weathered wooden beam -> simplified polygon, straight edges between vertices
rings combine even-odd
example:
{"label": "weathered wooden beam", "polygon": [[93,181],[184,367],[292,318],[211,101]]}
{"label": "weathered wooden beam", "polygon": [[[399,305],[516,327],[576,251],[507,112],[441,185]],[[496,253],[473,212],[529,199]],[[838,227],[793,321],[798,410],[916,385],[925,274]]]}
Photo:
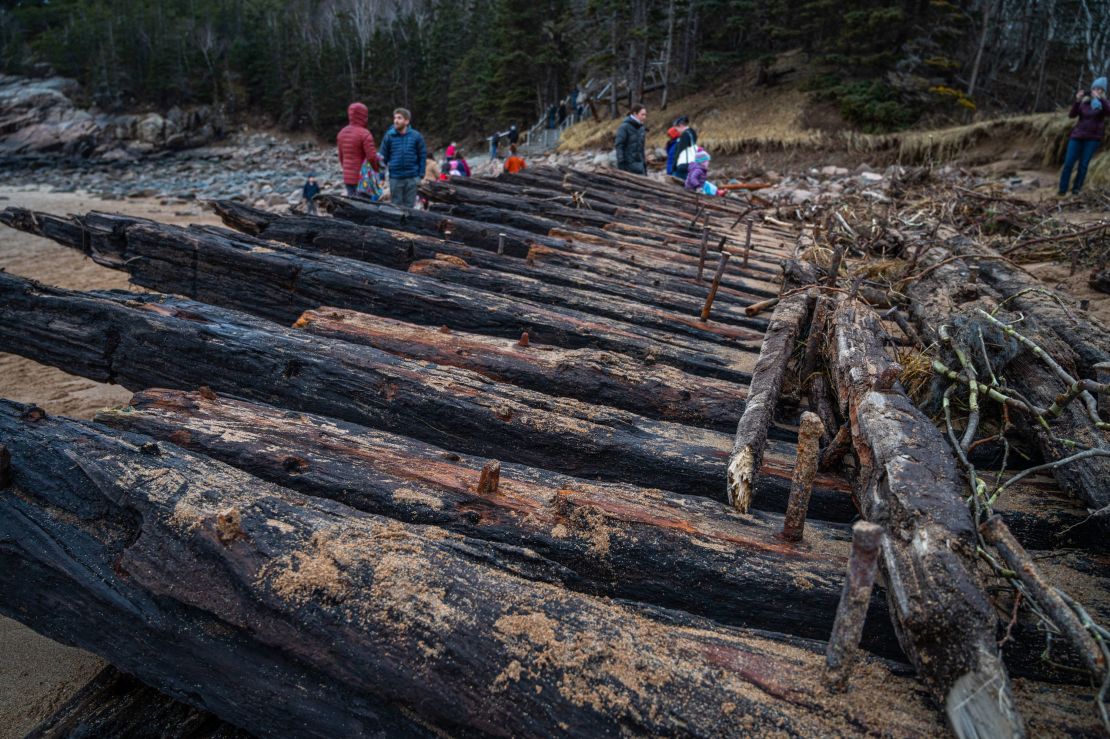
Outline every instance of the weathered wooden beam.
{"label": "weathered wooden beam", "polygon": [[814,298],[806,292],[796,292],[786,296],[776,305],[753,372],[747,403],[738,425],[727,467],[727,495],[729,502],[741,512],[746,512],[752,503],[756,480],[760,470],[764,447],[795,342],[802,330]]}
{"label": "weathered wooden beam", "polygon": [[[615,479],[712,497],[719,495],[719,472],[730,442],[726,434],[650,419],[635,414],[493,382],[473,372],[408,360],[372,348],[316,336],[239,313],[188,300],[119,292],[82,294],[50,288],[0,273],[0,340],[6,350],[100,381],[114,382],[134,390],[157,386],[190,389],[207,386],[216,391],[386,429],[463,452],[550,468],[581,476]],[[844,483],[834,477],[823,477],[814,493],[814,516],[845,521],[852,513]],[[771,464],[764,492],[768,504],[784,508],[789,486],[788,445]]]}
{"label": "weathered wooden beam", "polygon": [[421,326],[342,309],[324,308],[304,313],[294,326],[318,335],[370,346],[408,358],[475,371],[495,381],[516,385],[545,393],[628,410],[644,416],[723,431],[732,430],[743,409],[747,385],[693,375],[665,365],[645,365],[618,354],[588,349],[567,350],[530,341],[523,347],[520,342]]}
{"label": "weathered wooden beam", "polygon": [[[694,294],[695,288],[691,284],[689,294],[651,284],[655,278],[641,270],[637,279],[611,278],[590,268],[587,255],[581,255],[574,267],[526,260],[527,250],[518,256],[504,255],[483,248],[435,237],[358,224],[340,219],[309,216],[284,216],[256,209],[231,201],[216,201],[212,207],[228,226],[255,236],[336,255],[405,270],[415,261],[438,258],[444,255],[462,260],[466,265],[532,278],[550,285],[558,285],[610,295],[661,308],[691,314],[702,306],[702,296]],[[748,318],[740,305],[724,301],[715,310],[715,321],[761,330],[766,328],[766,320]],[[665,283],[666,275],[658,275]]]}
{"label": "weathered wooden beam", "polygon": [[[835,612],[847,547],[843,527],[812,523],[805,548],[786,545],[777,536],[781,517],[760,513],[743,517],[712,501],[620,484],[594,482],[510,463],[498,464],[498,487],[483,490],[482,479],[491,463],[482,457],[466,457],[401,436],[321,417],[223,397],[206,400],[196,393],[151,389],[135,395],[128,408],[98,413],[98,422],[173,443],[227,463],[263,479],[311,495],[334,499],[358,509],[410,523],[432,524],[466,536],[534,549],[563,568],[556,576],[563,587],[685,611],[732,625],[746,626],[823,639]],[[877,604],[864,647],[887,657],[901,658],[881,600]]]}
{"label": "weathered wooden beam", "polygon": [[[652,272],[652,281],[662,278],[654,272],[688,281],[687,287],[698,288],[689,294],[700,294],[702,289],[696,282],[696,261],[658,248],[644,248],[636,249],[604,232],[597,234],[557,229],[542,233],[532,233],[501,224],[481,222],[433,211],[412,210],[399,217],[387,206],[334,196],[319,196],[323,208],[337,218],[359,223],[399,229],[431,236],[441,236],[447,231],[452,239],[496,252],[499,234],[506,233],[508,241],[531,245],[527,259],[560,264],[572,268],[581,268],[586,264],[590,269],[614,276],[646,270]],[[733,295],[764,298],[773,294],[764,283],[734,274],[725,281],[722,296]],[[596,258],[602,260],[599,264],[584,258]]]}
{"label": "weathered wooden beam", "polygon": [[21,409],[3,406],[4,436],[12,439],[20,494],[0,496],[0,609],[56,639],[94,651],[168,695],[208,709],[225,720],[264,735],[328,736],[385,733],[394,736],[501,733],[515,735],[639,733],[737,736],[770,729],[808,736],[862,731],[933,735],[936,719],[912,683],[873,661],[868,670],[889,694],[879,703],[868,690],[831,699],[814,680],[822,656],[779,640],[672,612],[650,614],[543,583],[553,565],[535,552],[401,523],[284,489],[166,444],[144,453],[140,437],[116,438],[92,424],[20,419]]}
{"label": "weathered wooden beam", "polygon": [[0,220],[88,253],[100,264],[129,272],[133,283],[163,292],[179,294],[290,324],[305,310],[324,305],[344,307],[430,325],[444,325],[486,334],[516,337],[524,330],[540,342],[571,348],[591,347],[624,353],[649,362],[657,361],[697,374],[744,382],[747,351],[652,328],[600,318],[589,314],[490,293],[374,265],[259,240],[231,232],[168,226],[126,217],[95,214],[69,220],[8,208]]}
{"label": "weathered wooden beam", "polygon": [[916,408],[904,393],[894,388],[897,368],[885,355],[881,341],[882,330],[877,314],[854,300],[845,300],[833,314],[833,337],[826,360],[834,368],[837,396],[851,423],[853,447],[859,464],[858,502],[865,519],[884,528],[880,559],[888,598],[905,651],[944,708],[951,728],[960,736],[1024,736],[1023,724],[1014,707],[1010,682],[995,641],[996,616],[975,575],[976,549],[975,526],[964,498],[964,488],[952,452],[929,418]]}
{"label": "weathered wooden beam", "polygon": [[[593,315],[673,333],[684,334],[700,340],[753,350],[762,333],[755,330],[723,323],[699,321],[696,313],[685,315],[648,306],[622,298],[559,286],[551,286],[529,277],[478,268],[450,257],[415,261],[409,268],[410,273],[429,276],[443,281],[484,291],[517,297],[544,304],[562,307]],[[715,282],[719,286],[720,274]]]}

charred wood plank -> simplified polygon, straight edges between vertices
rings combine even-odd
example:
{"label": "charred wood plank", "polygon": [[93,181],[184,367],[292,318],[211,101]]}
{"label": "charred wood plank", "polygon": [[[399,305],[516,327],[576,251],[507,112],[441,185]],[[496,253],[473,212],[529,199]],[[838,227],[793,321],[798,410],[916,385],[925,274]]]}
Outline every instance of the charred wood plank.
{"label": "charred wood plank", "polygon": [[845,300],[832,317],[833,340],[826,359],[834,369],[837,396],[851,423],[853,445],[859,465],[858,501],[865,519],[884,528],[880,560],[889,601],[903,648],[946,712],[951,728],[960,736],[1024,736],[1023,724],[1014,707],[1010,683],[995,640],[997,618],[975,575],[976,549],[975,526],[962,494],[965,488],[948,445],[928,417],[918,410],[904,393],[893,388],[897,375],[896,366],[886,357],[881,342],[882,328],[877,314],[853,300]]}
{"label": "charred wood plank", "polygon": [[[559,470],[573,475],[614,479],[711,497],[718,495],[720,468],[728,452],[729,436],[493,382],[470,371],[411,361],[368,347],[316,336],[231,311],[187,300],[119,292],[84,294],[49,288],[0,273],[0,343],[6,350],[97,380],[117,383],[132,390],[154,387],[193,389],[206,385],[216,391],[386,429],[462,451]],[[817,517],[843,521],[852,513],[844,483],[832,476],[821,479],[812,504]],[[784,508],[789,487],[789,445],[785,445],[766,483],[767,504]]]}
{"label": "charred wood plank", "polygon": [[[688,279],[687,294],[702,294],[702,288],[695,282],[696,262],[677,263],[668,255],[660,255],[658,249],[630,251],[610,235],[589,234],[578,231],[565,232],[555,228],[550,236],[518,230],[509,226],[489,224],[430,211],[408,210],[401,214],[387,206],[334,196],[320,196],[322,207],[335,217],[357,223],[397,229],[433,236],[449,233],[451,238],[473,246],[496,251],[500,233],[506,234],[506,244],[526,244],[530,246],[527,256],[529,260],[555,263],[572,268],[588,267],[592,270],[615,277],[626,277],[646,270],[652,273],[651,282],[665,278],[653,273]],[[724,284],[730,290],[722,292],[722,296],[735,296],[750,303],[750,297],[765,298],[774,294],[764,283],[732,275]],[[682,289],[669,284],[665,289]],[[603,261],[595,264],[594,257]]]}
{"label": "charred wood plank", "polygon": [[19,419],[20,408],[4,409],[4,437],[12,437],[20,493],[0,496],[0,609],[50,636],[95,652],[160,690],[262,734],[420,736],[430,732],[546,736],[562,731],[580,734],[638,733],[737,736],[764,729],[809,735],[867,731],[933,735],[936,719],[912,684],[875,662],[868,666],[872,679],[890,693],[880,706],[868,690],[832,699],[811,677],[820,669],[821,655],[771,638],[669,611],[657,616],[543,583],[555,566],[530,550],[478,540],[363,513],[331,501],[301,495],[164,444],[157,456],[141,452],[140,437],[115,438],[92,424]]}
{"label": "charred wood plank", "polygon": [[743,382],[747,376],[742,368],[750,352],[648,327],[602,320],[589,314],[480,291],[361,262],[210,229],[188,229],[119,216],[96,214],[68,220],[41,214],[36,217],[9,219],[15,224],[91,254],[99,264],[128,272],[134,284],[252,313],[290,324],[305,310],[327,304],[416,322],[515,338],[525,331],[541,342],[569,348],[591,347],[624,353],[647,362],[658,361],[697,374]]}
{"label": "charred wood plank", "polygon": [[[628,279],[615,279],[585,269],[588,265],[580,261],[574,268],[548,264],[535,264],[527,260],[433,237],[401,232],[334,219],[309,216],[283,216],[230,201],[217,201],[212,206],[228,226],[251,235],[340,256],[405,270],[415,261],[438,258],[444,255],[462,260],[468,265],[529,277],[546,283],[611,295],[660,308],[694,313],[701,307],[701,300],[690,292],[690,296],[651,285],[646,277],[631,285]],[[738,305],[719,305],[715,313],[717,321],[763,330],[766,326],[766,320],[749,318]]]}
{"label": "charred wood plank", "polygon": [[[98,422],[177,444],[285,487],[409,523],[437,525],[466,536],[529,548],[564,568],[559,583],[576,590],[686,611],[719,621],[814,638],[824,637],[835,612],[847,548],[843,527],[811,523],[804,548],[787,545],[776,535],[782,518],[769,514],[739,515],[714,502],[620,484],[601,484],[510,463],[501,464],[498,489],[483,492],[480,479],[484,458],[462,456],[403,437],[313,415],[296,414],[263,405],[221,397],[209,401],[194,393],[151,389],[135,395],[129,407],[98,414]],[[864,643],[870,651],[892,658],[902,657],[879,598]]]}
{"label": "charred wood plank", "polygon": [[567,350],[531,342],[522,347],[518,342],[426,327],[342,309],[323,308],[303,314],[294,326],[318,335],[369,346],[413,359],[475,371],[495,381],[516,385],[545,393],[628,410],[644,416],[723,431],[732,429],[743,409],[747,386],[693,375],[662,365],[646,366],[621,355],[585,349]]}
{"label": "charred wood plank", "polygon": [[553,305],[669,332],[685,334],[701,340],[752,349],[762,333],[750,329],[730,325],[699,321],[696,314],[684,315],[655,308],[618,297],[558,286],[550,286],[537,279],[474,267],[451,258],[419,260],[409,267],[409,272],[484,291],[524,298],[542,304]]}

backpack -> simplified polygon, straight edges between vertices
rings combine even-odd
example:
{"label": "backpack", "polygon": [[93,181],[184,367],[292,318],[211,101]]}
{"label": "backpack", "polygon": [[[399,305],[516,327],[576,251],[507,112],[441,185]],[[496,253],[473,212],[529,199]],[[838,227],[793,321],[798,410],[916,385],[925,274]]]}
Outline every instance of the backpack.
{"label": "backpack", "polygon": [[672,139],[667,143],[666,148],[667,157],[666,162],[666,175],[674,175],[675,162],[677,143],[677,139]]}

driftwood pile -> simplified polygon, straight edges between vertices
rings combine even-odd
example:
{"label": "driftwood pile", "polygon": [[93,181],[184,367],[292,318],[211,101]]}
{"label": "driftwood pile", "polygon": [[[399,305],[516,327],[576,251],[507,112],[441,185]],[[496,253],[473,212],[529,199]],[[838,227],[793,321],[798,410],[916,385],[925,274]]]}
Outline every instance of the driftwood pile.
{"label": "driftwood pile", "polygon": [[[915,281],[851,280],[874,250],[843,214],[814,228],[795,228],[741,198],[699,199],[669,186],[622,174],[538,168],[513,176],[434,183],[424,189],[432,209],[412,211],[337,197],[321,198],[331,217],[278,216],[226,201],[213,204],[229,228],[179,227],[105,213],[63,217],[8,207],[0,222],[67,244],[155,293],[66,291],[0,273],[0,349],[135,391],[131,404],[84,422],[49,416],[37,407],[0,403],[0,611],[58,640],[88,648],[183,707],[109,672],[40,729],[43,736],[169,721],[206,727],[204,736],[236,735],[195,708],[257,735],[356,735],[841,734],[1000,736],[1097,733],[1109,614],[1104,525],[1106,504],[1099,453],[1062,463],[1075,445],[1106,445],[1099,366],[1110,346],[1100,328],[1076,325],[996,260],[977,274],[984,310],[1024,310],[1044,323],[1029,341],[1070,345],[1068,369],[1010,356],[1005,381],[936,352],[930,359],[953,374],[943,409],[1000,396],[1006,413],[1030,413],[1027,468],[1052,464],[1061,490],[1027,474],[977,472],[985,449],[1005,443],[1006,428],[972,450],[980,420],[955,420],[966,440],[909,397],[885,321],[864,300],[880,296],[912,341],[949,342],[967,301],[938,299],[966,289],[962,262],[989,263],[973,240],[885,256],[911,262]],[[1075,402],[1045,395],[1070,370]]]}

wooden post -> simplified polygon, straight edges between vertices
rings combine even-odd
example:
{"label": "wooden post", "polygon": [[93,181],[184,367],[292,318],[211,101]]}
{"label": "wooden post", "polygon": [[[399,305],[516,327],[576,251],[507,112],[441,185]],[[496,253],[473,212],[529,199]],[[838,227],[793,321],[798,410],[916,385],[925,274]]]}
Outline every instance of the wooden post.
{"label": "wooden post", "polygon": [[699,262],[696,281],[699,283],[703,280],[704,267],[707,256],[708,229],[703,229],[702,240],[701,239]]}
{"label": "wooden post", "polygon": [[848,570],[832,631],[826,650],[827,678],[832,689],[843,690],[846,686],[851,668],[857,656],[859,644],[877,568],[879,548],[883,529],[876,524],[860,521],[853,526],[852,546],[848,564]]}
{"label": "wooden post", "polygon": [[700,320],[704,322],[708,321],[712,305],[718,291],[723,274],[730,256],[729,252],[722,252],[720,261],[712,282],[709,293],[700,315]]}
{"label": "wooden post", "polygon": [[817,414],[808,411],[802,414],[796,458],[789,499],[783,525],[782,536],[785,540],[793,542],[802,541],[806,516],[819,454],[819,441],[824,432],[824,427],[820,418]]}
{"label": "wooden post", "polygon": [[1027,553],[998,515],[993,515],[980,527],[984,539],[996,549],[1006,564],[1025,587],[1039,608],[1045,611],[1079,653],[1086,667],[1096,676],[1101,676],[1106,668],[1106,661],[1099,647],[1090,634],[1084,627],[1075,613],[1056,592],[1054,586],[1044,578]]}

